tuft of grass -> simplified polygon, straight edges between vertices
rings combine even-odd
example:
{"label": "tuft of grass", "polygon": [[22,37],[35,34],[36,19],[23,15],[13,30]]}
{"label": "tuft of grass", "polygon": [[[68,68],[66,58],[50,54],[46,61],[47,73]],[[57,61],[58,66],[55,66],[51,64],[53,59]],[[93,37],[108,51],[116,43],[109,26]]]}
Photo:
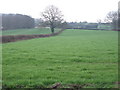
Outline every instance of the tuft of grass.
{"label": "tuft of grass", "polygon": [[73,84],[80,85],[86,85],[82,88],[112,88],[116,87],[116,86],[115,82],[118,81],[118,39],[118,35],[116,31],[107,31],[77,30],[67,30],[58,36],[47,38],[40,38],[29,40],[11,43],[3,44],[3,76],[3,85],[5,85],[8,87],[16,87],[19,85],[26,87],[47,87],[51,86],[56,83],[60,83],[68,88],[70,84],[75,85]]}

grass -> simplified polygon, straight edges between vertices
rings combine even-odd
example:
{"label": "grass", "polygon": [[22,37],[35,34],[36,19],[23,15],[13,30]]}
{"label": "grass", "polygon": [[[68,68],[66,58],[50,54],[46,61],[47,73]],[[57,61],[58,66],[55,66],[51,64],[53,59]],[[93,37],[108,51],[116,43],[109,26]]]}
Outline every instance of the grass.
{"label": "grass", "polygon": [[[52,31],[48,28],[39,28],[35,29],[20,29],[12,30],[8,30],[0,31],[0,36],[1,34],[4,35],[25,35],[38,34],[50,34],[51,32]],[[55,29],[55,32],[59,31],[59,29]]]}
{"label": "grass", "polygon": [[88,84],[88,86],[84,86],[83,88],[113,88],[118,86],[114,83],[118,81],[118,61],[117,52],[118,54],[118,49],[117,45],[118,45],[117,39],[118,37],[117,32],[113,31],[108,31],[76,30],[65,30],[61,35],[53,37],[28,40],[21,41],[12,43],[3,44],[3,86],[12,87],[22,86],[25,87],[49,87],[54,84],[57,83],[61,83],[61,84],[66,87],[70,87],[68,85],[72,84],[81,85]]}

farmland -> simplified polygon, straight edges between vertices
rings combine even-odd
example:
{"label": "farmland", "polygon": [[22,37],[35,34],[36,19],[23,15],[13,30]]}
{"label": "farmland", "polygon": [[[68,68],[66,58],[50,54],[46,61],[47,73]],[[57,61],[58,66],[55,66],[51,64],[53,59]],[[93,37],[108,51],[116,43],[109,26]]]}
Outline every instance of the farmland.
{"label": "farmland", "polygon": [[[31,35],[36,34],[50,34],[52,32],[48,29],[50,28],[39,28],[41,29],[38,28],[36,29],[21,29],[11,30],[7,30],[1,31],[0,29],[0,36],[1,34],[4,35],[30,35],[33,34]],[[60,30],[58,29],[55,30],[56,32]]]}
{"label": "farmland", "polygon": [[118,45],[118,39],[118,32],[114,31],[107,31],[81,30],[65,30],[63,33],[57,36],[46,38],[39,38],[11,43],[3,44],[2,46],[3,64],[3,68],[2,72],[3,76],[3,86],[10,87],[50,87],[54,84],[56,83],[60,83],[62,85],[59,87],[72,87],[72,85],[81,85],[83,89],[84,88],[112,88],[117,87],[116,81],[117,83],[118,79],[118,61],[117,63],[118,57]]}

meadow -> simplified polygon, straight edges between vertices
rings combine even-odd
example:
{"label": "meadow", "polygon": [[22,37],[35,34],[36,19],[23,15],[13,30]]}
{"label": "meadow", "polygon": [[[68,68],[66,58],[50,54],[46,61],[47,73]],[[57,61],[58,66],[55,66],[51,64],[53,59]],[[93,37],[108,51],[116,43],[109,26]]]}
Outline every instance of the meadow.
{"label": "meadow", "polygon": [[117,87],[116,81],[117,83],[118,79],[118,32],[116,31],[104,31],[98,30],[100,31],[90,30],[70,30],[68,29],[61,33],[60,35],[47,38],[38,38],[29,40],[25,40],[16,42],[7,43],[2,45],[2,56],[3,54],[2,64],[3,86],[6,87],[24,87],[29,88],[27,87],[36,88],[43,88],[47,87],[48,88],[57,83],[58,83],[62,84],[58,87],[74,88],[72,87],[93,88],[113,88]]}
{"label": "meadow", "polygon": [[[0,35],[27,35],[40,34],[50,34],[52,32],[48,29],[50,28],[36,28],[34,29],[21,29],[11,30],[7,30],[1,31],[0,29]],[[61,29],[56,29],[55,32],[57,32]]]}

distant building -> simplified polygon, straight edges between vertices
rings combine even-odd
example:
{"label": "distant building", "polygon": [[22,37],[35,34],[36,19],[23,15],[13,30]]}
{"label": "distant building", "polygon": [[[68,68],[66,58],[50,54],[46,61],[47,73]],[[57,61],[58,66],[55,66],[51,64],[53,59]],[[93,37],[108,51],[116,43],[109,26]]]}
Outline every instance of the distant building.
{"label": "distant building", "polygon": [[112,30],[112,25],[109,23],[100,23],[102,24],[98,24],[98,29],[105,30]]}

